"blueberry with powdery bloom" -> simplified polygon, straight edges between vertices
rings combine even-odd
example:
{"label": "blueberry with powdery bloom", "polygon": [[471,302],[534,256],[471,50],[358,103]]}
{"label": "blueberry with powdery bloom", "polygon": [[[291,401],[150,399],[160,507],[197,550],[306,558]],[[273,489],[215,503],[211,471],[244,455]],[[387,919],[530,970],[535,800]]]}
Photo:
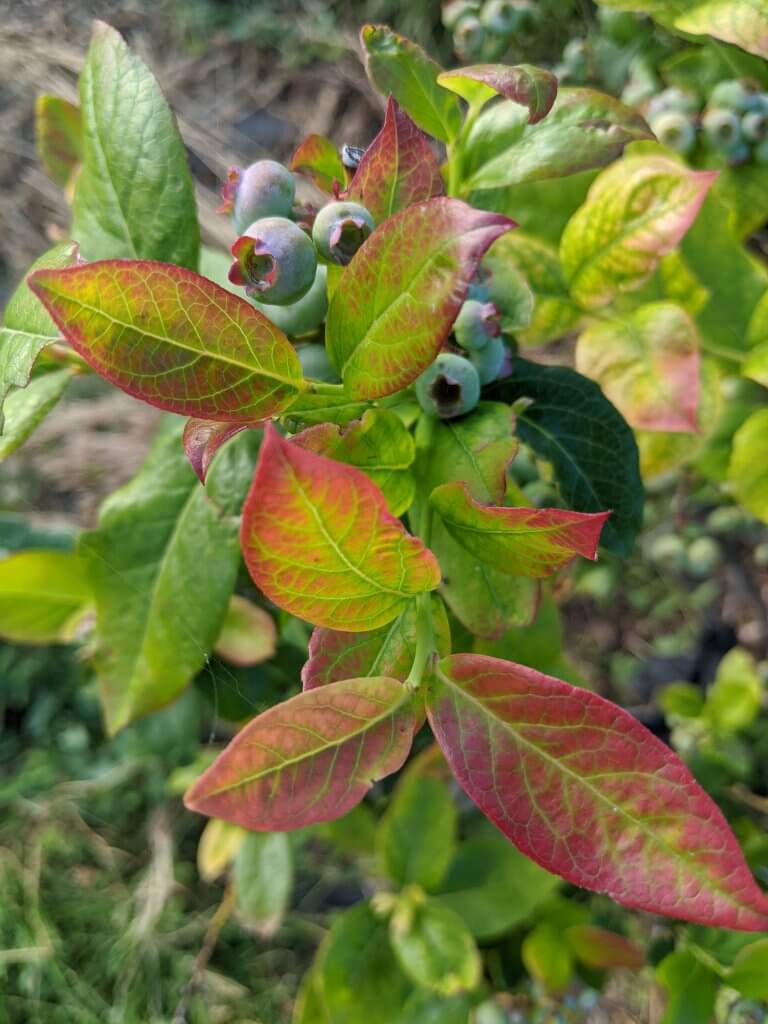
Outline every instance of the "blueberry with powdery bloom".
{"label": "blueberry with powdery bloom", "polygon": [[271,160],[260,160],[244,169],[235,167],[229,169],[227,182],[222,188],[221,193],[223,201],[217,212],[231,213],[235,229],[242,233],[248,225],[261,218],[272,216],[289,217],[295,200],[295,181],[290,171],[278,162]]}
{"label": "blueberry with powdery bloom", "polygon": [[454,324],[453,331],[457,343],[468,352],[484,348],[492,338],[496,338],[500,333],[500,312],[493,302],[469,298],[464,301]]}
{"label": "blueberry with powdery bloom", "polygon": [[292,221],[281,217],[266,217],[252,223],[230,248],[235,259],[228,274],[231,283],[245,287],[246,292],[264,302],[275,305],[287,305],[295,302],[307,293],[314,282],[317,266],[315,249],[308,235]]}
{"label": "blueberry with powdery bloom", "polygon": [[457,354],[444,352],[440,354],[432,364],[415,382],[415,392],[422,409],[426,412],[443,419],[453,418],[471,411],[478,403],[480,396],[480,380],[476,369],[469,360]]}
{"label": "blueberry with powdery bloom", "polygon": [[320,256],[329,262],[346,266],[375,228],[373,217],[365,207],[355,202],[338,201],[330,203],[321,209],[316,216],[312,231],[312,238]]}

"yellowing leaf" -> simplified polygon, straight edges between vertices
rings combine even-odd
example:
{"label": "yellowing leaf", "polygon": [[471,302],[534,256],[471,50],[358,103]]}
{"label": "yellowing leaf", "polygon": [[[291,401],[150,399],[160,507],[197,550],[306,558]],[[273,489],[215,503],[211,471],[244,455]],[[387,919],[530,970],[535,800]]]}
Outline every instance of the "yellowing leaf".
{"label": "yellowing leaf", "polygon": [[274,620],[266,611],[240,595],[232,595],[214,650],[219,656],[238,666],[251,666],[270,659],[275,653],[277,640],[277,632]]}

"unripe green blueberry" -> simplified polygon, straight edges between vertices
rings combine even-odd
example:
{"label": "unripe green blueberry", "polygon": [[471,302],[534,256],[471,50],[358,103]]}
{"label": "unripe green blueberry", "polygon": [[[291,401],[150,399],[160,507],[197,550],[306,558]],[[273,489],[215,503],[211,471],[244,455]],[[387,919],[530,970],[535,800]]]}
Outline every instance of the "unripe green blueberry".
{"label": "unripe green blueberry", "polygon": [[657,94],[650,100],[648,108],[648,119],[652,120],[664,113],[672,111],[686,115],[692,115],[698,112],[700,105],[698,97],[693,92],[675,87],[670,87]]}
{"label": "unripe green blueberry", "polygon": [[477,372],[468,359],[453,353],[441,353],[433,363],[415,382],[415,392],[422,409],[426,412],[444,419],[453,418],[469,412],[476,406],[480,396],[480,382]]}
{"label": "unripe green blueberry", "polygon": [[259,219],[270,216],[289,217],[292,209],[295,197],[295,180],[290,171],[278,162],[271,160],[261,160],[245,168],[230,168],[228,179],[221,192],[223,201],[218,212],[231,212],[236,230],[241,234],[248,225]]}
{"label": "unripe green blueberry", "polygon": [[297,301],[289,305],[272,305],[252,299],[253,304],[289,337],[296,337],[314,332],[322,323],[328,310],[327,281],[327,266],[318,264],[314,281],[308,292]]}
{"label": "unripe green blueberry", "polygon": [[686,566],[689,573],[700,579],[709,576],[720,562],[722,554],[720,546],[717,541],[710,537],[702,536],[691,542],[686,553]]}
{"label": "unripe green blueberry", "polygon": [[312,231],[312,238],[319,254],[329,262],[346,266],[374,229],[374,221],[369,211],[363,206],[355,202],[337,201],[328,204],[319,211],[315,219]]}
{"label": "unripe green blueberry", "polygon": [[469,352],[469,359],[477,371],[481,385],[489,384],[498,378],[504,366],[506,355],[506,348],[501,337],[492,337],[483,348],[474,350]]}
{"label": "unripe green blueberry", "polygon": [[480,8],[480,3],[475,0],[451,0],[443,6],[441,13],[441,19],[443,24],[448,31],[454,31],[461,19],[467,15],[478,15]]}
{"label": "unripe green blueberry", "polygon": [[712,532],[718,534],[727,534],[743,528],[747,522],[747,516],[742,509],[734,505],[716,507],[707,517],[706,526]]}
{"label": "unripe green blueberry", "polygon": [[742,119],[741,128],[744,138],[752,142],[760,142],[768,138],[768,111],[758,110],[754,110],[745,114]]}
{"label": "unripe green blueberry", "polygon": [[685,568],[686,560],[686,550],[684,542],[674,534],[667,534],[658,537],[654,540],[650,548],[649,554],[652,561],[656,566],[667,571],[680,572]]}
{"label": "unripe green blueberry", "polygon": [[234,284],[244,286],[247,294],[257,296],[263,301],[276,305],[288,305],[294,303],[309,291],[315,279],[317,264],[315,249],[310,238],[293,221],[280,217],[266,217],[252,223],[230,248],[235,259],[229,272],[229,280]]}
{"label": "unripe green blueberry", "polygon": [[759,100],[759,93],[749,89],[739,80],[728,80],[719,82],[713,89],[708,100],[708,106],[712,108],[723,108],[728,109],[735,113],[742,114],[755,107]]}
{"label": "unripe green blueberry", "polygon": [[457,53],[464,59],[473,59],[481,55],[486,35],[485,30],[480,21],[476,16],[469,14],[461,19],[454,30],[454,45]]}
{"label": "unripe green blueberry", "polygon": [[338,383],[340,378],[329,360],[324,346],[316,343],[305,343],[295,347],[305,376],[315,380],[331,383]]}
{"label": "unripe green blueberry", "polygon": [[453,330],[457,343],[463,348],[468,351],[484,348],[492,338],[498,337],[500,331],[499,312],[496,306],[490,302],[483,302],[473,299],[466,299],[462,306],[454,324]]}
{"label": "unripe green blueberry", "polygon": [[639,24],[636,18],[632,13],[600,6],[598,13],[601,29],[604,35],[621,45],[633,42],[637,36]]}
{"label": "unripe green blueberry", "polygon": [[535,461],[529,449],[523,445],[521,445],[514,457],[508,468],[510,474],[518,484],[522,486],[532,482],[538,479],[538,469]]}
{"label": "unripe green blueberry", "polygon": [[694,147],[696,135],[694,126],[687,116],[677,111],[670,110],[658,115],[650,121],[650,126],[659,142],[683,154],[687,153]]}
{"label": "unripe green blueberry", "polygon": [[724,107],[710,107],[705,113],[702,120],[702,126],[710,142],[717,148],[728,149],[740,142],[741,132],[740,118],[735,112]]}
{"label": "unripe green blueberry", "polygon": [[522,30],[525,20],[525,15],[512,0],[487,0],[480,15],[481,24],[488,31],[500,36],[508,37]]}

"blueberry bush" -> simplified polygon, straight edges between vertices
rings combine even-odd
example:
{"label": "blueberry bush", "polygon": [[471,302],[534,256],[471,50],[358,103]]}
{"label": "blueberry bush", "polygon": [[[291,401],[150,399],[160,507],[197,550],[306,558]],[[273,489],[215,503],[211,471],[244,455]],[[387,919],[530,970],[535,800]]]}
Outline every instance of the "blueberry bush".
{"label": "blueberry bush", "polygon": [[[733,784],[761,789],[759,747],[744,738],[764,724],[762,674],[747,651],[734,649],[706,693],[682,682],[663,691],[670,746],[621,706],[588,689],[562,650],[557,598],[565,580],[586,580],[599,551],[610,569],[630,558],[643,523],[645,490],[672,473],[697,473],[727,510],[768,522],[765,440],[768,333],[768,274],[742,243],[744,218],[719,182],[718,167],[762,166],[766,109],[761,76],[720,79],[705,99],[672,83],[640,108],[579,83],[577,46],[570,44],[560,76],[536,65],[499,63],[510,36],[536,32],[535,4],[453,1],[442,15],[467,66],[445,71],[414,43],[383,25],[365,25],[359,37],[370,81],[387,101],[381,130],[363,150],[309,135],[286,166],[269,159],[231,170],[221,197],[234,234],[229,254],[201,246],[186,152],[155,79],[112,28],[97,22],[80,81],[79,107],[51,95],[38,100],[39,149],[47,171],[72,199],[71,236],[36,261],[8,305],[0,335],[1,456],[18,449],[76,377],[93,373],[166,414],[141,471],[103,504],[98,523],[69,550],[31,546],[0,561],[0,635],[19,644],[75,643],[96,672],[103,718],[111,735],[181,699],[215,654],[235,671],[259,665],[272,685],[254,718],[237,699],[214,710],[232,735],[222,748],[201,742],[199,756],[168,782],[192,814],[205,816],[197,863],[204,881],[227,876],[222,917],[236,906],[264,936],[274,933],[291,898],[294,851],[315,834],[369,865],[372,894],[336,918],[295,1000],[295,1024],[454,1021],[484,1024],[521,1019],[505,991],[522,968],[540,994],[538,1015],[589,1011],[568,990],[576,974],[596,993],[613,971],[652,968],[668,998],[665,1022],[709,1020],[719,999],[766,999],[768,906],[768,847],[757,826],[732,828],[720,807]],[[666,29],[715,35],[760,57],[768,54],[759,4],[743,4],[745,24],[711,8],[737,6],[722,0],[679,13],[675,4],[652,5]],[[722,555],[711,535],[655,536],[647,558],[668,573],[706,579]],[[618,48],[632,43],[636,4],[607,4],[598,24]],[[680,923],[654,948],[648,914]],[[734,775],[735,757],[714,758],[741,743],[750,753]],[[390,795],[380,814],[371,810],[382,789]]]}

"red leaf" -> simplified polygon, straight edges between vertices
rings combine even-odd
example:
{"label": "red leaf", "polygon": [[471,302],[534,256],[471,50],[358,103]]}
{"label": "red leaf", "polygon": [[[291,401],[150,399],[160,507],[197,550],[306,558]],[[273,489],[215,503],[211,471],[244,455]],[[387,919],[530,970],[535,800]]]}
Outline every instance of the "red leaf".
{"label": "red leaf", "polygon": [[182,441],[186,455],[195,473],[202,484],[204,484],[207,473],[214,456],[223,444],[237,434],[258,424],[224,423],[190,417],[184,429]]}
{"label": "red leaf", "polygon": [[539,864],[575,884],[606,894],[624,905],[708,925],[748,930],[768,930],[768,901],[754,881],[724,817],[677,756],[622,709],[594,694],[519,665],[480,655],[456,655],[439,662],[427,705],[432,730],[461,785],[489,818],[526,854]]}
{"label": "red leaf", "polygon": [[[501,64],[481,64],[442,72],[438,77],[439,83],[471,102],[476,99],[486,100],[495,94],[503,96],[529,108],[529,123],[533,124],[542,120],[553,106],[557,94],[558,80],[552,72],[527,64],[512,66]],[[482,86],[488,87],[483,91]]]}
{"label": "red leaf", "polygon": [[384,125],[366,151],[349,186],[348,197],[361,203],[369,210],[377,224],[414,203],[444,194],[444,185],[438,162],[424,134],[400,108],[391,95],[388,100]]}
{"label": "red leaf", "polygon": [[331,359],[341,373],[349,397],[373,399],[389,395],[409,385],[434,360],[448,336],[480,260],[493,241],[516,225],[502,215],[474,209],[459,199],[439,197],[414,204],[389,218],[368,238],[345,269],[331,302],[326,323],[326,343]]}
{"label": "red leaf", "polygon": [[301,142],[291,158],[289,165],[290,170],[310,178],[323,191],[332,193],[335,181],[342,185],[346,180],[345,171],[336,147],[329,139],[317,134],[310,134]]}
{"label": "red leaf", "polygon": [[266,711],[247,725],[185,794],[185,805],[190,809],[260,831],[284,831],[339,817],[356,805],[376,780],[396,771],[403,765],[411,746],[415,721],[407,690],[396,680],[381,677],[345,680],[301,694]]}
{"label": "red leaf", "polygon": [[273,426],[268,425],[257,468],[243,512],[241,543],[246,564],[257,586],[279,606],[315,624],[356,632],[377,628],[397,617],[415,595],[434,589],[441,579],[437,561],[418,539],[407,534],[401,523],[389,514],[381,491],[358,469],[312,453],[282,438]]}
{"label": "red leaf", "polygon": [[645,957],[643,949],[622,935],[594,925],[575,925],[568,928],[565,933],[566,941],[580,961],[588,965],[600,969],[628,968],[638,970],[645,965]]}
{"label": "red leaf", "polygon": [[249,424],[282,411],[294,402],[302,386],[301,363],[286,336],[251,304],[196,273],[178,266],[151,261],[106,260],[63,269],[38,270],[27,283],[44,304],[69,343],[102,376],[122,390],[163,410],[211,420]]}
{"label": "red leaf", "polygon": [[594,560],[602,528],[610,512],[582,513],[552,508],[539,509],[487,506],[475,500],[464,482],[457,481],[438,486],[430,495],[430,502],[437,511],[448,531],[461,546],[481,561],[504,573],[535,578],[547,578],[578,555]]}

